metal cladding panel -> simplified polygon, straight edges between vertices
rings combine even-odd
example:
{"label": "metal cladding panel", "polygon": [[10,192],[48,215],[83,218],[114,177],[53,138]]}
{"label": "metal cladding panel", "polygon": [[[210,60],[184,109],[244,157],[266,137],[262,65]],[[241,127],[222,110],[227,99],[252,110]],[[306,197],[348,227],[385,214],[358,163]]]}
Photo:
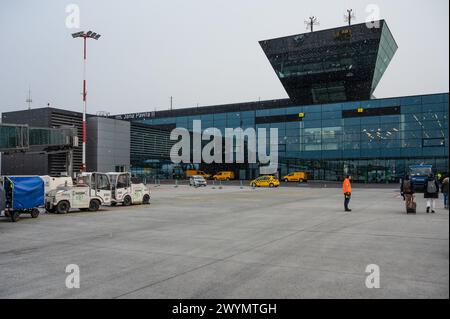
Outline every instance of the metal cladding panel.
{"label": "metal cladding panel", "polygon": [[[95,140],[92,141],[89,149],[91,152],[88,170],[109,171],[115,171],[115,166],[124,166],[128,168],[130,165],[130,123],[126,121],[115,120],[113,119],[101,117],[93,117],[88,119],[88,128],[93,136],[95,136]],[[95,129],[95,133],[91,131]]]}

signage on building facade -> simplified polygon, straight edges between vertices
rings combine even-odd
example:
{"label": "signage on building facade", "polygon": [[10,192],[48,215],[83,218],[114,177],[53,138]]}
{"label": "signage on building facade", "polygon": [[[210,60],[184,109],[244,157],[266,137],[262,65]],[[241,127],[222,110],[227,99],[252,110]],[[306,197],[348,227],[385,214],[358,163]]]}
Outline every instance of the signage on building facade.
{"label": "signage on building facade", "polygon": [[115,119],[122,120],[130,120],[141,119],[154,118],[155,116],[155,112],[153,111],[151,112],[144,112],[127,114],[117,115],[116,114]]}

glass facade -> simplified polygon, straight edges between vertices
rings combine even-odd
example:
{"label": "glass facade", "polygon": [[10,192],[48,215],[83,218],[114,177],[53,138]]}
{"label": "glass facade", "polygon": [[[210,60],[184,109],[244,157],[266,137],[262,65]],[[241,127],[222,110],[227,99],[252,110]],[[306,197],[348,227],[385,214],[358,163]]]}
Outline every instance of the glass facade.
{"label": "glass facade", "polygon": [[18,149],[27,149],[34,146],[57,146],[72,145],[74,132],[72,128],[60,128],[56,129],[52,128],[43,128],[29,127],[24,125],[4,124],[0,124],[0,150],[7,151],[12,151]]}
{"label": "glass facade", "polygon": [[[367,182],[395,182],[405,173],[409,165],[421,163],[433,164],[435,171],[448,172],[448,116],[449,110],[448,93],[430,95],[392,98],[340,103],[277,107],[274,100],[274,107],[258,108],[259,104],[254,102],[253,109],[229,106],[230,112],[214,112],[204,113],[201,108],[185,109],[182,116],[175,116],[179,110],[175,110],[172,116],[159,117],[157,111],[153,118],[135,119],[134,121],[156,127],[163,125],[182,127],[192,130],[194,120],[201,120],[203,130],[209,127],[217,127],[224,136],[225,128],[278,128],[279,174],[283,175],[296,170],[307,170],[313,179],[328,180],[340,180],[344,174],[351,173],[356,181]],[[230,164],[219,168],[233,170],[241,178],[252,178],[258,175],[258,166],[254,164],[240,165]],[[199,164],[203,170],[213,173],[218,166]],[[304,117],[298,117],[298,113],[303,113]],[[140,142],[132,139],[131,144]],[[152,167],[157,172],[157,166]]]}
{"label": "glass facade", "polygon": [[20,125],[0,124],[0,151],[5,151],[17,149],[25,149],[29,147],[28,140],[28,127],[26,126]]}
{"label": "glass facade", "polygon": [[291,100],[299,104],[329,103],[370,99],[375,89],[398,47],[385,21],[377,21],[379,27],[367,26],[365,23],[268,40],[260,41],[261,46]]}

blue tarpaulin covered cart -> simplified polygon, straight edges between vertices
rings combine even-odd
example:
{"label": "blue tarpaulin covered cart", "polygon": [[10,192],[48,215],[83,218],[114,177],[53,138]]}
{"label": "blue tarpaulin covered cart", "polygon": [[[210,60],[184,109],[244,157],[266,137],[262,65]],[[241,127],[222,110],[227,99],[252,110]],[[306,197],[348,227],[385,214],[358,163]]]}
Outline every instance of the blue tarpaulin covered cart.
{"label": "blue tarpaulin covered cart", "polygon": [[29,213],[33,218],[37,218],[39,214],[39,210],[38,207],[44,206],[45,195],[44,182],[39,176],[4,176],[2,179],[3,189],[5,201],[5,215],[10,217],[13,222],[17,221],[21,213]]}

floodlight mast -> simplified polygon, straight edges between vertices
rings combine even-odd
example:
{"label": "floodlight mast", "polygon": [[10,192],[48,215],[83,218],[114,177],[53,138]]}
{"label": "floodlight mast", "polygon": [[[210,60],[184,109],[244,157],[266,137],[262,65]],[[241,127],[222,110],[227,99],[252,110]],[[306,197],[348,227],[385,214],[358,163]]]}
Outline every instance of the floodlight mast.
{"label": "floodlight mast", "polygon": [[83,108],[82,131],[82,161],[81,172],[85,172],[87,168],[86,165],[86,139],[87,141],[86,134],[86,113],[87,105],[86,98],[87,94],[86,89],[86,68],[87,48],[86,43],[87,45],[87,38],[91,38],[97,40],[98,40],[101,35],[91,31],[88,31],[86,34],[83,30],[79,32],[71,34],[73,38],[83,38],[83,96]]}

